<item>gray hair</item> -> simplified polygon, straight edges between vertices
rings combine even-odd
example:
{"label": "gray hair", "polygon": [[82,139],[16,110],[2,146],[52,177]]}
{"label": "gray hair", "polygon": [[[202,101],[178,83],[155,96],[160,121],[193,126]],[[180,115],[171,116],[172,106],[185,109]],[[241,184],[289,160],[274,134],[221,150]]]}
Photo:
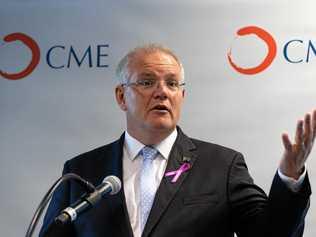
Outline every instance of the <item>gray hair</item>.
{"label": "gray hair", "polygon": [[130,62],[136,55],[140,53],[149,54],[160,52],[164,53],[173,57],[176,61],[180,67],[181,81],[184,81],[184,70],[182,64],[179,59],[174,52],[170,49],[164,46],[157,44],[150,43],[152,44],[148,44],[141,46],[137,47],[128,52],[120,61],[116,69],[116,75],[117,79],[120,84],[125,83],[127,82],[130,76],[129,67]]}

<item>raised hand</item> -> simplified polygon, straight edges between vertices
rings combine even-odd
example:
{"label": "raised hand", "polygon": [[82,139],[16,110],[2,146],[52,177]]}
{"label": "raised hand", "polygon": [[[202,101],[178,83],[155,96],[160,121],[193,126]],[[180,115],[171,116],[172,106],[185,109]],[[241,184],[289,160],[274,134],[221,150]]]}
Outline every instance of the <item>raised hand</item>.
{"label": "raised hand", "polygon": [[285,175],[292,178],[297,179],[303,172],[305,163],[312,149],[313,145],[316,135],[316,110],[314,110],[312,114],[306,114],[304,120],[299,120],[297,124],[296,132],[295,137],[295,143],[292,143],[289,138],[287,133],[282,134],[282,138],[283,144],[285,149],[281,160],[280,167],[280,171]]}

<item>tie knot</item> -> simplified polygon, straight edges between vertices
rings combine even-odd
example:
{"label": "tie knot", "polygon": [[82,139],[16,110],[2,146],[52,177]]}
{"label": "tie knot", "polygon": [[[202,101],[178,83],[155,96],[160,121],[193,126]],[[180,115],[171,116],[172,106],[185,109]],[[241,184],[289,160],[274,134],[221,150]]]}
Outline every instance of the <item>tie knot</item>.
{"label": "tie knot", "polygon": [[149,146],[145,146],[142,150],[142,153],[144,160],[150,159],[148,160],[154,160],[158,151],[154,148]]}

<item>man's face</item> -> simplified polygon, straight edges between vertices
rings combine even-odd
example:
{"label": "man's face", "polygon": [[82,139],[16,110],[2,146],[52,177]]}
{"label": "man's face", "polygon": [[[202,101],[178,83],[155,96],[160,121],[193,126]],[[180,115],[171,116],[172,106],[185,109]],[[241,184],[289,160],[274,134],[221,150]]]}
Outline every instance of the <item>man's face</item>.
{"label": "man's face", "polygon": [[175,127],[179,119],[182,104],[184,96],[184,89],[171,90],[167,87],[166,82],[174,80],[181,83],[181,70],[179,65],[173,57],[163,52],[156,52],[151,54],[145,54],[141,53],[133,58],[129,65],[129,83],[131,83],[146,79],[155,81],[156,83],[154,87],[150,89],[145,89],[138,85],[121,86],[117,87],[116,92],[117,100],[122,110],[126,111],[127,127],[128,131],[137,136],[137,133],[155,131],[171,132]]}

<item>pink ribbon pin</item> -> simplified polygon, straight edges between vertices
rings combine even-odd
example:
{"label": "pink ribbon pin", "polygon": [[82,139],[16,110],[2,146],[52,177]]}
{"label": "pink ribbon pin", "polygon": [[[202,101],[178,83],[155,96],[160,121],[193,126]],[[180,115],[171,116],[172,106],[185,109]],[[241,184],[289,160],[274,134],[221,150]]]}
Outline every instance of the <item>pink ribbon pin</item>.
{"label": "pink ribbon pin", "polygon": [[173,179],[170,181],[173,183],[175,183],[178,179],[182,173],[190,169],[191,167],[191,165],[190,164],[186,162],[187,163],[182,164],[178,170],[167,172],[165,175],[165,177],[172,176],[174,175]]}

